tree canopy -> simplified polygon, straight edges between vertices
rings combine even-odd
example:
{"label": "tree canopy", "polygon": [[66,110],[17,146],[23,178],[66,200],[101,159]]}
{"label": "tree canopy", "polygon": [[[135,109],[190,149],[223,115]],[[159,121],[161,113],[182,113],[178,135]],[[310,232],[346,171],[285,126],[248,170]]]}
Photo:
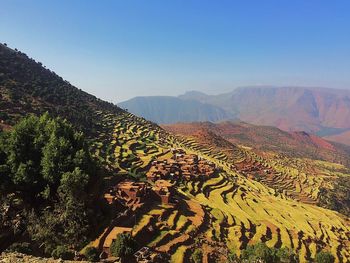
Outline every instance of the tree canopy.
{"label": "tree canopy", "polygon": [[73,247],[83,242],[90,225],[89,211],[91,211],[90,202],[88,195],[88,186],[95,173],[95,164],[89,152],[88,146],[82,133],[75,131],[71,124],[60,118],[52,118],[46,113],[40,117],[28,116],[18,123],[10,132],[2,133],[0,139],[0,194],[2,198],[14,193],[17,199],[22,200],[25,206],[21,210],[23,217],[27,220],[26,229],[33,240],[39,242],[50,253],[57,253],[57,246],[67,245]]}
{"label": "tree canopy", "polygon": [[136,243],[132,236],[128,233],[122,233],[117,236],[115,242],[114,240],[110,248],[112,255],[123,258],[131,256],[135,251],[136,249]]}

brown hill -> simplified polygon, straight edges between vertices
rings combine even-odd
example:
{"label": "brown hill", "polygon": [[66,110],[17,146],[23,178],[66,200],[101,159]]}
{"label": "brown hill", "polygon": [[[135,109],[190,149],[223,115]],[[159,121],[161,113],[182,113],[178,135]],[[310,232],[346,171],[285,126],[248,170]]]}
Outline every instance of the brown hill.
{"label": "brown hill", "polygon": [[343,144],[350,145],[350,130],[349,130],[342,132],[343,133],[327,136],[324,137],[324,138],[331,141],[338,142]]}
{"label": "brown hill", "polygon": [[249,124],[242,122],[223,122],[219,123],[202,122],[198,123],[181,123],[169,125],[163,125],[162,127],[171,132],[187,136],[203,137],[203,142],[210,140],[210,133],[220,137],[232,143],[247,146],[259,151],[273,151],[287,156],[296,157],[302,157],[326,160],[328,161],[337,162],[348,165],[350,164],[349,152],[346,146],[341,146],[314,135],[309,134],[305,132],[286,132],[274,127],[266,126],[258,126]]}

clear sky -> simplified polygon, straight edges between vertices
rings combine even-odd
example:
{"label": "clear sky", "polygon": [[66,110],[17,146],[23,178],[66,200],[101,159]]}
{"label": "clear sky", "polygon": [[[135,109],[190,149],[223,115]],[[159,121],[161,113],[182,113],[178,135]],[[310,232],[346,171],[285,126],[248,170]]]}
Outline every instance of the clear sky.
{"label": "clear sky", "polygon": [[340,88],[350,88],[350,0],[236,0],[119,0],[83,0],[31,0],[0,0],[0,41],[5,43],[26,53],[78,87],[108,101],[117,102],[136,96],[147,95],[177,95],[189,90],[200,90],[211,94],[229,91],[237,86],[254,85],[284,85],[317,86]]}

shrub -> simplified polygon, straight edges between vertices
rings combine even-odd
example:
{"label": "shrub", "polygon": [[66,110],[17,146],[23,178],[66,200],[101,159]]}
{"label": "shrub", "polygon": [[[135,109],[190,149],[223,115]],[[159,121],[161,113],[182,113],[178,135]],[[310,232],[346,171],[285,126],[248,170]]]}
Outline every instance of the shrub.
{"label": "shrub", "polygon": [[85,250],[84,254],[87,259],[88,260],[94,262],[94,261],[98,261],[99,259],[99,250],[98,252],[97,248],[93,247],[87,247]]}
{"label": "shrub", "polygon": [[239,262],[239,258],[234,250],[233,250],[229,252],[227,258],[229,263],[234,263]]}
{"label": "shrub", "polygon": [[245,260],[248,260],[248,262],[254,261],[261,260],[264,262],[269,263],[278,262],[277,251],[274,249],[269,248],[265,243],[258,243],[254,245],[248,245],[246,249],[242,251],[241,258]]}
{"label": "shrub", "polygon": [[27,254],[31,254],[32,252],[32,250],[29,243],[25,242],[21,243],[14,243],[6,250],[13,252],[17,252]]}
{"label": "shrub", "polygon": [[285,263],[295,263],[299,262],[298,257],[292,250],[288,248],[284,247],[277,249],[277,250],[275,254],[279,261]]}
{"label": "shrub", "polygon": [[255,250],[255,254],[256,258],[258,258],[263,260],[266,262],[274,262],[274,251],[268,247],[265,243],[257,243],[254,249]]}
{"label": "shrub", "polygon": [[65,260],[72,259],[74,256],[74,254],[72,250],[68,249],[68,247],[66,246],[58,246],[52,251],[51,256],[57,259],[60,258]]}
{"label": "shrub", "polygon": [[329,252],[326,252],[322,251],[318,253],[317,252],[315,259],[316,262],[319,263],[334,263],[335,259],[333,255]]}
{"label": "shrub", "polygon": [[118,257],[124,258],[130,256],[135,252],[136,248],[136,242],[132,237],[130,234],[126,234],[122,233],[123,234],[119,234],[116,239],[112,244],[110,248],[112,255]]}

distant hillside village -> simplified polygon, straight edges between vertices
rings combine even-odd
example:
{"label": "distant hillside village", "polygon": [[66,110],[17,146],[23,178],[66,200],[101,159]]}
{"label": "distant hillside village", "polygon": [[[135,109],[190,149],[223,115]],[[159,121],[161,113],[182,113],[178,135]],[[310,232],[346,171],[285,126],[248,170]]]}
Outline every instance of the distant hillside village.
{"label": "distant hillside village", "polygon": [[[195,154],[187,154],[183,149],[171,149],[171,158],[158,159],[153,161],[150,168],[146,174],[147,181],[142,182],[138,182],[128,179],[122,181],[113,186],[105,193],[104,197],[108,204],[115,207],[116,211],[122,211],[126,209],[124,216],[130,213],[135,214],[142,213],[142,208],[158,203],[162,205],[173,206],[177,206],[176,188],[182,180],[191,181],[203,181],[217,173],[219,169],[215,164]],[[115,222],[112,227],[100,236],[93,244],[102,250],[101,258],[107,258],[111,256],[111,252],[110,247],[118,234],[125,233],[132,233],[132,227],[126,227],[123,223]],[[136,262],[153,262],[160,253],[155,249],[153,250],[148,247],[144,247],[137,251],[134,255]]]}

